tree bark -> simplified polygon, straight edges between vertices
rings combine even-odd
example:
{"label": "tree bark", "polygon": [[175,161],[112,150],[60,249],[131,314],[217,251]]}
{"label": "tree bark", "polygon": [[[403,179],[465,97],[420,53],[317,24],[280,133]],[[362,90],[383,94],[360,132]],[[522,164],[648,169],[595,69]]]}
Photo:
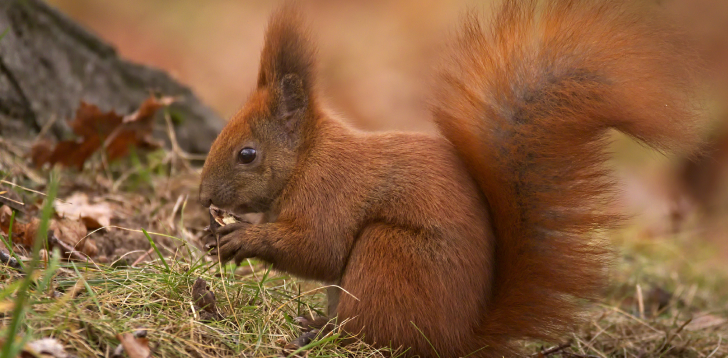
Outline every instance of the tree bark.
{"label": "tree bark", "polygon": [[[0,42],[0,136],[33,138],[49,122],[54,121],[48,133],[57,139],[67,138],[71,132],[65,120],[72,118],[81,100],[93,104],[105,111],[113,110],[122,115],[132,113],[151,92],[178,98],[178,102],[169,107],[174,119],[176,136],[181,148],[190,153],[205,153],[225,122],[209,108],[201,103],[189,88],[177,82],[162,71],[120,59],[114,48],[86,30],[69,18],[40,0],[0,0],[0,33],[7,32]],[[167,136],[163,118],[159,115],[154,137],[167,140]]]}

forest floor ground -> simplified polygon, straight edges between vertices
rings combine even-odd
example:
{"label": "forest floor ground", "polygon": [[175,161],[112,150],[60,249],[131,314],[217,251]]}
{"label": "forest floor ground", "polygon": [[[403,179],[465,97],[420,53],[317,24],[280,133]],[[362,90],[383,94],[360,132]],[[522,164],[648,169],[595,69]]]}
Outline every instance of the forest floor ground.
{"label": "forest floor ground", "polygon": [[[301,334],[293,318],[304,314],[319,313],[325,308],[324,288],[315,283],[302,281],[269,269],[265,264],[251,260],[238,267],[221,265],[205,255],[200,240],[210,214],[196,202],[198,170],[178,153],[162,150],[128,157],[108,165],[100,154],[89,159],[83,171],[31,169],[25,156],[30,150],[29,145],[3,139],[0,143],[2,215],[0,223],[4,233],[13,232],[13,241],[1,246],[5,258],[0,267],[0,341],[5,349],[27,350],[29,344],[48,337],[47,345],[60,344],[68,355],[83,357],[97,356],[110,357],[124,349],[128,356],[182,357],[283,356],[282,346]],[[715,254],[719,246],[702,238],[699,230],[687,228],[676,233],[647,236],[639,223],[633,223],[611,234],[618,257],[605,300],[592,305],[587,321],[560,342],[526,343],[526,351],[537,357],[728,357],[728,275]],[[376,357],[384,354],[362,343],[344,346],[337,344],[340,335],[334,331],[299,354],[308,357]],[[204,282],[201,293],[212,292],[216,298],[216,311],[194,304],[194,284],[200,277]],[[38,243],[38,260],[33,261],[34,232],[45,230],[44,223],[50,225],[49,239]],[[44,214],[44,205],[55,210]],[[47,206],[49,196],[57,199]],[[8,230],[10,220],[16,228]],[[22,262],[15,265],[13,255]],[[32,275],[25,274],[35,266]]]}

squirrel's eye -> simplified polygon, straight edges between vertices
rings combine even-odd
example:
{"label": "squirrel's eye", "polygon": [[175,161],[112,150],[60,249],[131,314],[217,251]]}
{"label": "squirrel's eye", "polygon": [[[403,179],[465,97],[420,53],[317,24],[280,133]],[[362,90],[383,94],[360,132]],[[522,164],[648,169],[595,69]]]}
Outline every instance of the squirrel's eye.
{"label": "squirrel's eye", "polygon": [[245,146],[238,154],[238,161],[243,164],[248,164],[252,163],[255,159],[257,154],[256,150],[254,148],[246,147]]}

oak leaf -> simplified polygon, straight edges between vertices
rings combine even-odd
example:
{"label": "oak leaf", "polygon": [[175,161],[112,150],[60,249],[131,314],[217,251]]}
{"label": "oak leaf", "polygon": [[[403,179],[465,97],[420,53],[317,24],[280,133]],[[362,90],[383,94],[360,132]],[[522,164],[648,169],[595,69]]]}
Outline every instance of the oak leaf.
{"label": "oak leaf", "polygon": [[123,349],[127,354],[129,358],[146,358],[151,357],[151,350],[149,347],[149,342],[145,335],[135,334],[130,333],[126,333],[122,335],[121,334],[117,335]]}
{"label": "oak leaf", "polygon": [[82,220],[88,230],[93,230],[110,226],[110,221],[113,216],[114,211],[108,202],[103,201],[99,202],[91,202],[87,194],[78,191],[62,201],[55,201],[54,206],[55,212],[66,218]]}
{"label": "oak leaf", "polygon": [[151,138],[154,125],[154,115],[159,109],[169,105],[175,100],[171,97],[158,98],[151,96],[142,103],[137,111],[126,116],[122,116],[113,111],[103,112],[97,106],[81,101],[73,120],[67,122],[77,139],[60,141],[54,147],[48,140],[42,140],[34,144],[29,155],[34,165],[41,167],[46,164],[54,165],[58,164],[67,167],[71,167],[81,170],[85,162],[97,151],[103,148],[106,152],[108,159],[112,161],[128,155],[130,146],[142,149],[157,149],[160,144]]}

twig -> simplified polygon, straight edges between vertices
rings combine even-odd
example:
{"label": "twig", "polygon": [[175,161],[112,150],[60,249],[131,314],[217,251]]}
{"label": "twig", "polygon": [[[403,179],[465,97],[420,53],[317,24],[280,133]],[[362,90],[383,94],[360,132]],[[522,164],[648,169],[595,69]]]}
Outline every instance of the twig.
{"label": "twig", "polygon": [[541,351],[532,355],[532,357],[537,357],[546,356],[557,353],[565,349],[570,347],[572,343],[571,341],[567,341],[567,342],[561,344]]}
{"label": "twig", "polygon": [[682,324],[675,332],[668,336],[663,344],[658,350],[652,352],[657,352],[661,351],[667,347],[670,343],[693,319],[692,317],[691,317]]}
{"label": "twig", "polygon": [[51,115],[51,117],[49,121],[43,125],[43,126],[37,135],[34,141],[36,141],[36,142],[46,135],[45,134],[50,130],[50,129],[57,120],[58,116],[54,114],[55,115]]}
{"label": "twig", "polygon": [[25,204],[21,202],[5,197],[0,195],[0,203],[4,204],[10,207],[11,209],[24,213],[26,212]]}
{"label": "twig", "polygon": [[26,151],[20,148],[15,144],[17,143],[12,143],[2,138],[0,138],[0,144],[6,148],[10,154],[12,154],[17,157],[22,157],[24,156]]}
{"label": "twig", "polygon": [[685,307],[691,307],[695,296],[697,292],[698,286],[697,284],[692,284],[688,291],[688,293],[684,301]]}
{"label": "twig", "polygon": [[[224,278],[221,281],[222,287],[228,304],[232,307],[232,303],[226,286]],[[223,272],[223,268],[221,259],[219,255],[217,255],[217,260],[218,268],[220,272]],[[238,327],[242,327],[238,318],[237,314],[233,313],[233,317],[237,326]],[[219,242],[219,235],[215,233],[216,245],[216,246],[219,250],[220,247]]]}
{"label": "twig", "polygon": [[722,340],[722,336],[720,335],[718,335],[718,339],[719,338],[717,346],[706,358],[709,358],[713,356],[720,348]]}
{"label": "twig", "polygon": [[[581,347],[580,349],[584,352],[591,350],[595,352],[596,353],[598,357],[604,358],[608,358],[607,355],[597,349],[591,345],[594,340],[594,338],[589,342],[584,342],[585,346]],[[576,340],[578,346],[579,344],[580,346],[579,342],[581,339],[575,335],[574,336]],[[601,330],[602,328],[597,325]]]}
{"label": "twig", "polygon": [[605,308],[615,312],[621,315],[630,320],[632,320],[644,326],[657,333],[663,333],[665,332],[661,331],[647,323],[643,320],[638,318],[633,315],[624,311],[617,307],[609,306],[604,305]]}
{"label": "twig", "polygon": [[565,357],[584,358],[599,358],[599,356],[591,355],[585,355],[576,353],[568,352],[561,352],[567,356]]}
{"label": "twig", "polygon": [[[0,183],[6,184],[11,186],[16,187],[22,190],[30,192],[41,195],[42,196],[47,196],[47,194],[42,192],[25,187],[5,180],[0,180]],[[57,198],[54,200],[57,200],[65,203],[67,202],[61,199]]]}
{"label": "twig", "polygon": [[257,263],[259,264],[251,265],[247,266],[239,269],[238,272],[235,272],[235,276],[239,278],[242,278],[250,275],[255,273],[255,271],[258,271],[264,269],[266,265],[262,263]]}
{"label": "twig", "polygon": [[[205,160],[207,156],[203,155],[194,155],[186,152],[179,146],[171,119],[170,115],[168,110],[164,110],[164,117],[167,127],[168,134],[172,147],[173,152],[178,156],[183,159],[188,160]],[[189,164],[185,164],[186,166]]]}
{"label": "twig", "polygon": [[134,167],[129,170],[125,171],[117,180],[113,182],[111,189],[112,193],[118,191],[119,187],[124,183],[124,181],[133,175],[138,173],[140,171],[140,167]]}
{"label": "twig", "polygon": [[172,229],[176,229],[176,225],[174,223],[174,219],[183,202],[183,198],[185,200],[187,199],[187,195],[184,195],[180,194],[173,208],[171,215],[169,219],[169,224]]}
{"label": "twig", "polygon": [[154,248],[152,247],[143,255],[142,255],[136,260],[132,263],[131,267],[135,267],[138,264],[146,257],[150,255],[154,250]]}
{"label": "twig", "polygon": [[638,283],[636,286],[636,292],[638,304],[639,314],[640,319],[644,319],[645,317],[644,312],[644,303],[642,290],[640,285]]}
{"label": "twig", "polygon": [[[234,276],[240,279],[248,276],[253,274],[258,271],[265,269],[266,265],[262,263],[255,264],[239,268],[234,271]],[[217,272],[213,277],[225,277],[225,275],[221,272]]]}
{"label": "twig", "polygon": [[88,256],[78,251],[73,247],[62,241],[55,236],[52,231],[49,231],[48,236],[48,243],[52,246],[57,246],[64,250],[67,255],[69,259],[72,258],[77,261],[85,261],[87,262],[92,260]]}
{"label": "twig", "polygon": [[6,184],[15,187],[19,188],[23,190],[35,193],[44,196],[48,196],[45,193],[28,188],[22,186],[5,180],[0,180],[0,183]]}
{"label": "twig", "polygon": [[[36,170],[30,168],[24,164],[20,158],[24,158],[26,154],[27,150],[22,150],[3,138],[0,138],[0,146],[4,147],[11,156],[7,161],[9,165],[15,167],[13,168],[32,181],[39,184],[45,184],[47,183],[44,177],[38,174]],[[5,157],[5,153],[1,153],[0,156]],[[4,160],[5,158],[0,159],[0,160]]]}

